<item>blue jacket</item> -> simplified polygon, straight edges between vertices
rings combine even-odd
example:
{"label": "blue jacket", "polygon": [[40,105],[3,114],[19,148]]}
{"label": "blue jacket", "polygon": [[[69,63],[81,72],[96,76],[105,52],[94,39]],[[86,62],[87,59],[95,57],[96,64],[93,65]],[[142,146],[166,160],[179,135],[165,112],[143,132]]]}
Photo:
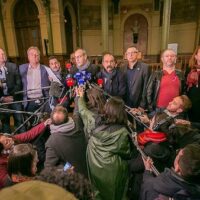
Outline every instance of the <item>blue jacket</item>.
{"label": "blue jacket", "polygon": [[[19,66],[19,69],[22,82],[24,92],[23,97],[24,100],[27,100],[27,75],[29,64],[30,63],[25,63],[27,64],[23,64]],[[49,77],[44,65],[40,65],[41,75],[41,87],[51,86],[50,85]],[[42,89],[42,92],[44,97],[48,97],[49,95],[49,89]],[[27,105],[27,103],[24,103],[25,108]]]}

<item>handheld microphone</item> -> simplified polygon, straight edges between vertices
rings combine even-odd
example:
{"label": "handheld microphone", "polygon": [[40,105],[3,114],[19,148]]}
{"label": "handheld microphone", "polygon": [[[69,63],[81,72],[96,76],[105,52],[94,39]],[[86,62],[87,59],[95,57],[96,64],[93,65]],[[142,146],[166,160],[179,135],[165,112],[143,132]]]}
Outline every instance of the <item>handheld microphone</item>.
{"label": "handheld microphone", "polygon": [[66,78],[66,84],[68,88],[69,86],[69,88],[74,86],[75,85],[75,81],[74,80],[70,74],[68,74]]}
{"label": "handheld microphone", "polygon": [[[77,72],[74,76],[75,80],[76,79],[78,86],[85,86],[86,83],[89,83],[89,80],[91,80],[91,73],[90,73],[86,71],[79,71],[81,72]],[[90,84],[89,85],[90,87]]]}
{"label": "handheld microphone", "polygon": [[69,73],[66,78],[66,84],[68,88],[69,86],[69,95],[71,99],[72,96],[72,91],[75,84],[75,81]]}
{"label": "handheld microphone", "polygon": [[65,67],[69,72],[72,66],[71,63],[67,63],[66,62]]}
{"label": "handheld microphone", "polygon": [[97,80],[97,84],[100,85],[98,86],[102,88],[103,86],[103,82],[104,82],[102,78],[100,78]]}

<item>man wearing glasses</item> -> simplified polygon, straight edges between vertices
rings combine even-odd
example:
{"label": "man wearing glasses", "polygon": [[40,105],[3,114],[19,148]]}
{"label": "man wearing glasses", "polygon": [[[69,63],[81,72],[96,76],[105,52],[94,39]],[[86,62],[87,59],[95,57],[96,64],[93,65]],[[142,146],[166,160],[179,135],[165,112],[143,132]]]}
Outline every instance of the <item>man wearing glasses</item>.
{"label": "man wearing glasses", "polygon": [[71,74],[73,75],[77,73],[75,72],[86,71],[90,73],[91,73],[91,82],[96,81],[96,76],[100,69],[99,68],[99,67],[93,64],[88,60],[86,51],[84,49],[78,48],[75,52],[75,54],[74,52],[75,58],[76,66],[73,66],[70,71],[70,75]]}
{"label": "man wearing glasses", "polygon": [[[23,92],[24,100],[34,100],[27,103],[24,103],[24,107],[26,111],[33,112],[37,110],[43,104],[44,100],[41,99],[44,97],[48,97],[49,95],[49,89],[46,88],[51,85],[50,84],[49,75],[45,67],[45,66],[40,64],[40,52],[38,48],[33,46],[32,46],[27,50],[27,54],[29,63],[24,64],[20,65],[19,69],[22,81],[24,93]],[[50,110],[49,105],[48,107],[47,103],[43,110],[44,111],[49,112]]]}
{"label": "man wearing glasses", "polygon": [[136,47],[132,46],[126,50],[126,56],[128,63],[123,69],[125,73],[126,79],[126,104],[131,107],[134,108],[140,107],[144,109],[145,107],[146,109],[146,87],[150,72],[148,65],[142,62],[138,61],[138,50]]}

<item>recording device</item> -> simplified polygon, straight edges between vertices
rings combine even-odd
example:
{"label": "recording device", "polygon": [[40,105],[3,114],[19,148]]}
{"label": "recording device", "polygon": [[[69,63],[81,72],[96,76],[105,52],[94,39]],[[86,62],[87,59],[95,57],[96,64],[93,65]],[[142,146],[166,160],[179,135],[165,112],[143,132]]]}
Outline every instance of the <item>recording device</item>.
{"label": "recording device", "polygon": [[64,165],[63,171],[66,171],[72,167],[72,166],[69,162],[65,162],[67,163]]}

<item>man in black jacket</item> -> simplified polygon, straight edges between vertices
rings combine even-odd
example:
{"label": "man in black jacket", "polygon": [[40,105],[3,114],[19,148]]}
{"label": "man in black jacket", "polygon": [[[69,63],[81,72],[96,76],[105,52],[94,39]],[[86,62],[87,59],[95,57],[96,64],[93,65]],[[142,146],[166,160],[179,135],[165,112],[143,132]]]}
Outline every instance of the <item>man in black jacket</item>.
{"label": "man in black jacket", "polygon": [[[7,58],[3,49],[0,48],[0,102],[3,103],[10,103],[17,100],[21,100],[19,95],[15,95],[15,92],[19,91],[22,89],[20,76],[19,73],[17,65],[13,63],[9,62],[7,62]],[[10,124],[10,114],[8,113],[1,113],[2,128],[2,132],[9,133],[11,133]],[[13,115],[14,119],[15,127],[19,127],[23,122],[23,118],[22,114],[20,114],[14,113]],[[6,107],[6,108],[11,109],[18,111],[22,111],[22,105],[20,104],[11,104]],[[17,132],[25,132],[25,128],[23,127]]]}
{"label": "man in black jacket", "polygon": [[126,85],[125,76],[119,68],[115,67],[116,64],[114,56],[110,53],[105,53],[102,57],[102,62],[103,68],[97,75],[98,80],[102,80],[102,85],[100,84],[105,91],[112,96],[118,96],[122,98],[122,100],[125,96],[126,90]]}
{"label": "man in black jacket", "polygon": [[74,167],[74,170],[87,176],[86,157],[86,143],[84,134],[83,129],[83,125],[81,120],[78,114],[74,114],[73,118],[68,117],[67,109],[60,105],[57,105],[54,109],[51,115],[52,123],[50,126],[50,130],[51,134],[49,138],[46,143],[46,154],[45,167],[52,166],[57,166],[59,165],[64,166],[67,161]]}
{"label": "man in black jacket", "polygon": [[127,86],[126,97],[126,104],[131,107],[133,108],[140,107],[145,108],[146,106],[146,88],[150,73],[148,65],[142,62],[138,61],[138,50],[136,47],[132,46],[126,50],[126,57],[128,61],[128,65],[123,68],[123,69],[125,73]]}
{"label": "man in black jacket", "polygon": [[182,199],[195,200],[199,200],[200,198],[200,144],[190,144],[180,150],[174,162],[174,169],[167,169],[162,173],[156,177],[152,176],[151,170],[152,160],[150,159],[144,160],[144,164],[146,170],[143,176],[143,183],[141,191],[141,200],[155,200],[161,196],[170,197],[176,200]]}
{"label": "man in black jacket", "polygon": [[86,51],[84,49],[78,48],[74,53],[75,56],[76,66],[72,66],[70,70],[70,75],[71,73],[73,77],[77,72],[86,71],[90,73],[91,73],[91,82],[96,81],[96,76],[100,69],[99,67],[93,64],[88,60]]}
{"label": "man in black jacket", "polygon": [[151,116],[153,115],[149,116],[153,118],[149,119],[148,115],[144,113],[141,113],[140,109],[135,109],[137,108],[132,109],[131,112],[138,117],[141,121],[147,125],[149,125],[149,128],[155,130],[160,130],[160,129],[162,126],[170,128],[171,125],[173,125],[175,119],[183,119],[186,115],[187,111],[191,108],[192,105],[190,99],[185,95],[175,97],[171,102],[170,101],[166,109],[163,109],[153,114],[155,115]]}

